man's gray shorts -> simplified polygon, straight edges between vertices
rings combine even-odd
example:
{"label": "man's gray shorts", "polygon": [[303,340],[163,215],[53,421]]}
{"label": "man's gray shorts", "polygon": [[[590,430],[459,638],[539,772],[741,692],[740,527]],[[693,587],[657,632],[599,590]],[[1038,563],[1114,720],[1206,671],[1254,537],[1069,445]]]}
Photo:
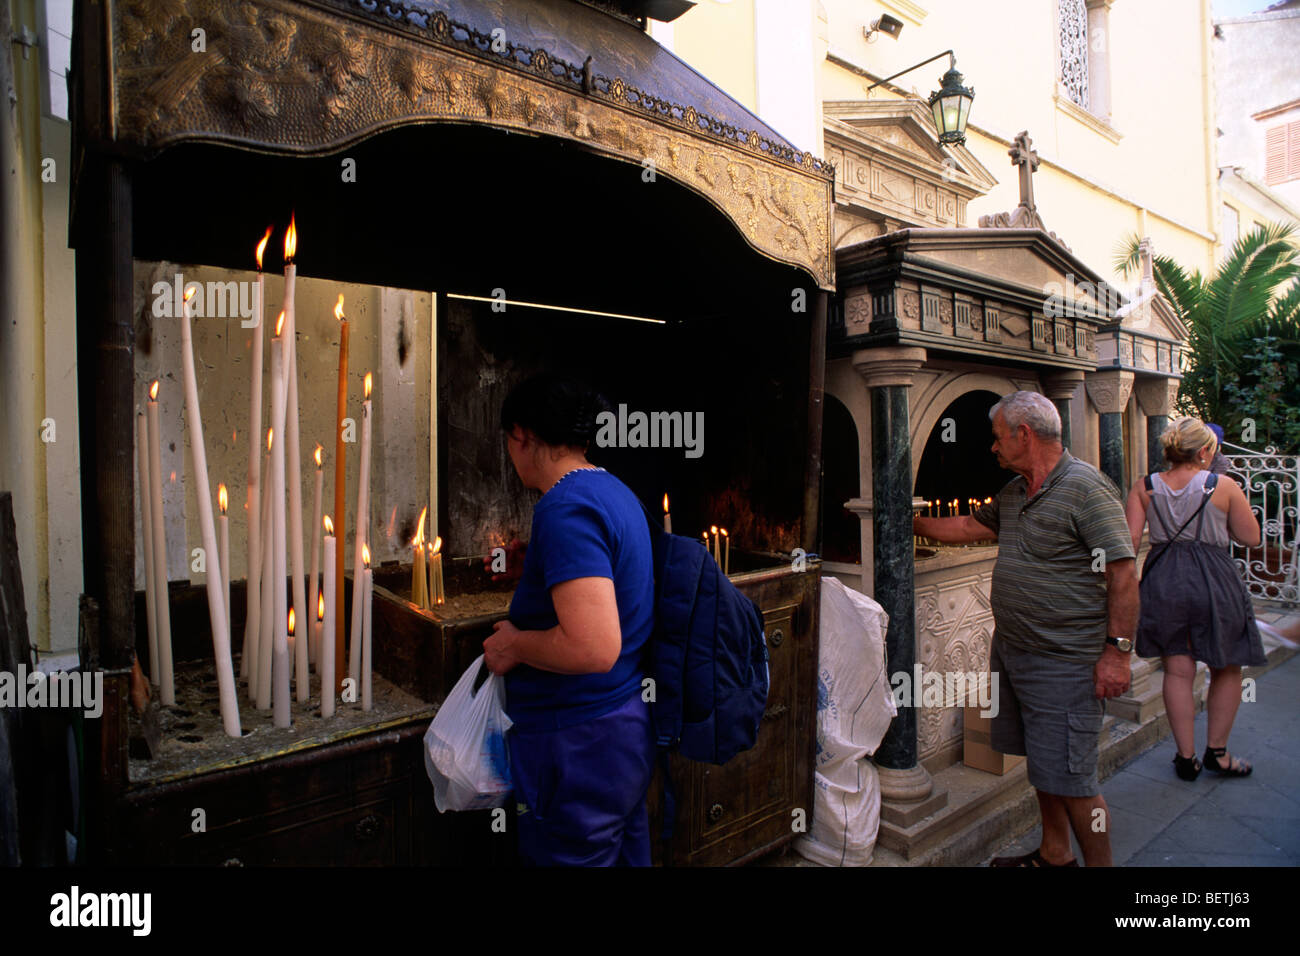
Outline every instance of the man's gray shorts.
{"label": "man's gray shorts", "polygon": [[1100,794],[1097,771],[1100,730],[1104,703],[1095,696],[1094,662],[1077,662],[1039,655],[1018,648],[994,637],[990,658],[990,673],[997,673],[998,713],[991,721],[990,741],[993,749],[1005,754],[1026,755],[1028,782],[1042,792],[1079,798]]}

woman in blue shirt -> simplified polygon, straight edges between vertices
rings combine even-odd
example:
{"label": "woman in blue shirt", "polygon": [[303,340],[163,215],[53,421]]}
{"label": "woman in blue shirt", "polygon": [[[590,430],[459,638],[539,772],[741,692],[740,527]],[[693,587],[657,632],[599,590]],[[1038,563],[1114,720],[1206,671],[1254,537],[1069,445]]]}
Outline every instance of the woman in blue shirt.
{"label": "woman in blue shirt", "polygon": [[650,865],[650,848],[645,799],[653,767],[654,743],[648,704],[643,699],[641,653],[654,625],[654,582],[651,545],[645,512],[635,495],[615,476],[587,462],[586,453],[595,436],[597,415],[609,406],[585,385],[553,375],[540,375],[517,386],[503,404],[502,419],[509,455],[524,486],[543,493],[534,508],[530,541],[508,617],[484,643],[485,661],[492,672],[506,675],[507,712],[514,723],[508,741],[517,802],[520,855],[532,865]]}

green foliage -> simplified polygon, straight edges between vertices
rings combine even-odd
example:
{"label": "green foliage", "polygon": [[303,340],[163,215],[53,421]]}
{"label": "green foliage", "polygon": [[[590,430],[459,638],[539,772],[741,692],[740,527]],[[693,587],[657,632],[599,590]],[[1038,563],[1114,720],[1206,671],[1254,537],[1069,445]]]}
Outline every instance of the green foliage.
{"label": "green foliage", "polygon": [[[1295,224],[1267,224],[1241,237],[1211,275],[1205,276],[1196,270],[1187,270],[1169,257],[1157,256],[1152,263],[1155,283],[1188,329],[1187,367],[1177,397],[1180,409],[1239,434],[1236,428],[1244,417],[1256,420],[1257,444],[1271,443],[1293,450],[1300,448],[1300,396],[1297,392],[1297,365],[1300,361],[1300,250],[1294,245]],[[1139,267],[1138,236],[1126,237],[1117,250],[1114,266],[1127,278]]]}

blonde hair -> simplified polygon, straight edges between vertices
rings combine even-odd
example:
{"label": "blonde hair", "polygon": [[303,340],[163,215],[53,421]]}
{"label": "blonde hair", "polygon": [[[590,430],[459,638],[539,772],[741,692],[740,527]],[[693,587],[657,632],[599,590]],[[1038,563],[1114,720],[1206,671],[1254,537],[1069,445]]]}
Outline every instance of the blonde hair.
{"label": "blonde hair", "polygon": [[1160,438],[1166,461],[1173,465],[1189,463],[1196,461],[1198,453],[1208,445],[1211,459],[1217,450],[1218,442],[1213,432],[1198,418],[1191,416],[1184,416],[1171,421]]}

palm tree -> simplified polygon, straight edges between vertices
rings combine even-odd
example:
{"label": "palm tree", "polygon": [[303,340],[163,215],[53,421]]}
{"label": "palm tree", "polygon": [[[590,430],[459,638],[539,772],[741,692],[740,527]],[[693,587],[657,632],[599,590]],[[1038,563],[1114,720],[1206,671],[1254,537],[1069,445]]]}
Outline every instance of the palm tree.
{"label": "palm tree", "polygon": [[[1300,347],[1300,272],[1300,250],[1292,241],[1297,228],[1295,224],[1266,224],[1239,238],[1228,255],[1208,277],[1195,270],[1187,270],[1166,255],[1153,258],[1154,282],[1189,330],[1187,353],[1189,364],[1179,390],[1179,405],[1202,418],[1228,426],[1239,414],[1229,401],[1228,385],[1250,377],[1252,369],[1244,357],[1264,338],[1286,348]],[[1133,234],[1121,242],[1113,264],[1126,279],[1139,269],[1139,238]]]}

